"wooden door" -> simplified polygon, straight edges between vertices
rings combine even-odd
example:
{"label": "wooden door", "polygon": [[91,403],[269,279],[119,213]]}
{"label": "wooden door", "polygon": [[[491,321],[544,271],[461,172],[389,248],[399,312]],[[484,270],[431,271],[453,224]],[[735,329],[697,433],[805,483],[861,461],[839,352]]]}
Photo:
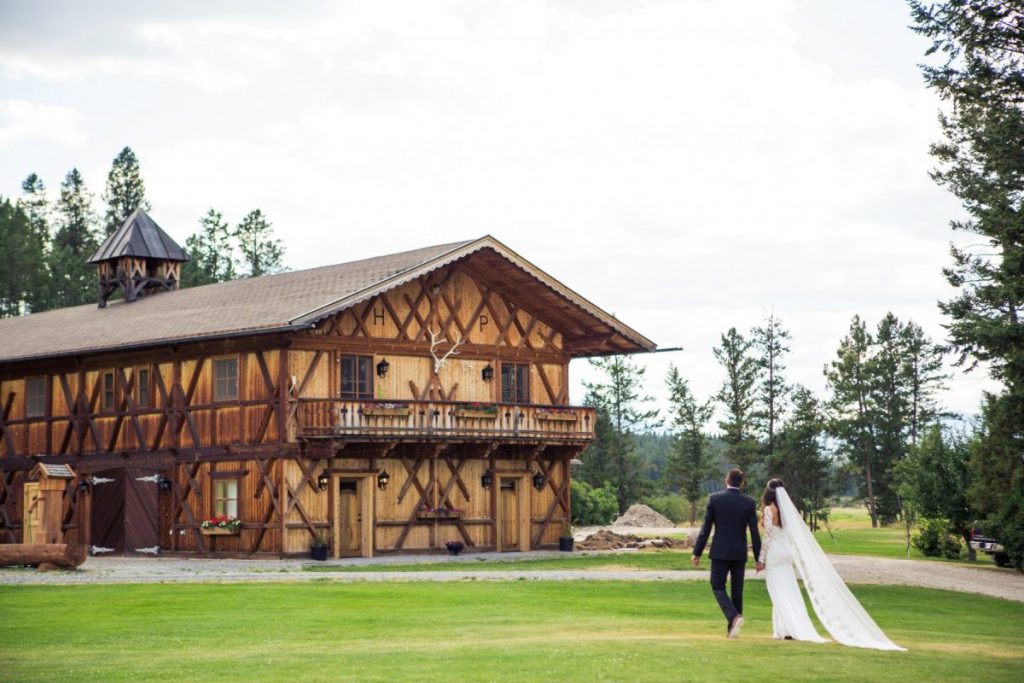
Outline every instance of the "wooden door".
{"label": "wooden door", "polygon": [[43,543],[45,534],[42,526],[45,515],[45,502],[39,490],[39,482],[26,482],[24,486],[23,531],[23,544]]}
{"label": "wooden door", "polygon": [[138,468],[126,468],[124,480],[124,550],[126,554],[133,553],[159,555],[159,475],[157,471]]}
{"label": "wooden door", "polygon": [[500,478],[498,497],[498,509],[499,540],[498,547],[499,551],[520,551],[520,536],[519,532],[520,508],[519,492],[520,484],[518,478]]}
{"label": "wooden door", "polygon": [[91,476],[90,511],[90,554],[122,553],[125,548],[124,506],[125,502],[125,470],[121,468],[97,472]]}
{"label": "wooden door", "polygon": [[362,530],[362,514],[358,489],[358,484],[357,480],[341,479],[339,486],[339,534],[338,555],[343,557],[348,556],[359,556],[361,552]]}

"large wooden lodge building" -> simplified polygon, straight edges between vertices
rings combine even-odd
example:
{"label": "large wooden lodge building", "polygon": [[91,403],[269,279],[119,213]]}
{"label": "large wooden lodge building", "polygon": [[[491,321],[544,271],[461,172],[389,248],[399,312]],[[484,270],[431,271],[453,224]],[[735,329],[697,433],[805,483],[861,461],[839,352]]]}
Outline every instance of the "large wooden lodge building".
{"label": "large wooden lodge building", "polygon": [[[179,290],[180,266],[188,257],[144,212],[137,211],[94,254],[100,303],[0,320],[0,543],[86,543],[94,553],[176,553],[229,556],[306,554],[317,536],[328,541],[333,556],[437,549],[454,540],[474,549],[525,551],[555,545],[570,514],[570,464],[593,439],[594,410],[568,404],[570,358],[653,350],[656,345],[490,236],[341,264]],[[202,528],[213,516],[238,518],[238,529]]]}

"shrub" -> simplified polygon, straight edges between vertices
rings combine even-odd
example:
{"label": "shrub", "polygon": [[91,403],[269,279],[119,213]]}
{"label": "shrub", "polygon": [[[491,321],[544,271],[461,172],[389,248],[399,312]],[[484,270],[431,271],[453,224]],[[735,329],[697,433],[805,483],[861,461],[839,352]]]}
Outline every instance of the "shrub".
{"label": "shrub", "polygon": [[912,545],[924,555],[932,557],[943,557],[951,559],[959,559],[962,553],[962,543],[960,539],[949,532],[949,524],[943,519],[929,519],[925,518],[920,521],[918,532],[912,537]]}
{"label": "shrub", "polygon": [[586,526],[591,525],[606,525],[611,523],[617,515],[618,507],[615,491],[609,482],[598,488],[593,487],[583,481],[571,480],[572,519],[575,524]]}
{"label": "shrub", "polygon": [[668,518],[674,523],[687,522],[689,521],[690,506],[687,500],[682,496],[674,493],[666,493],[664,494],[652,495],[648,496],[641,501],[656,511]]}

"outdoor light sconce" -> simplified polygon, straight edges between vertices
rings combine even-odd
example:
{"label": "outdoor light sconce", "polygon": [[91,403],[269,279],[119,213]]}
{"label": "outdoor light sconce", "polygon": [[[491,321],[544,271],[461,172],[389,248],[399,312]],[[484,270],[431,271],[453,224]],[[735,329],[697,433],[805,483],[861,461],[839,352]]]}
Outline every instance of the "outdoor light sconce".
{"label": "outdoor light sconce", "polygon": [[83,477],[78,484],[78,490],[80,494],[84,495],[88,495],[90,488],[89,481]]}
{"label": "outdoor light sconce", "polygon": [[490,488],[493,482],[493,476],[492,471],[488,470],[481,476],[481,485],[485,490]]}
{"label": "outdoor light sconce", "polygon": [[160,476],[158,480],[158,491],[165,493],[171,492],[172,488],[172,483],[170,479],[164,476]]}
{"label": "outdoor light sconce", "polygon": [[488,365],[482,369],[482,373],[481,374],[483,381],[488,382],[492,381],[494,376],[494,369],[488,362]]}
{"label": "outdoor light sconce", "polygon": [[546,482],[546,478],[544,474],[540,472],[536,472],[532,478],[533,484],[536,490],[540,491],[543,489]]}
{"label": "outdoor light sconce", "polygon": [[377,477],[377,485],[379,489],[383,490],[387,489],[390,477],[386,470],[382,470]]}
{"label": "outdoor light sconce", "polygon": [[328,472],[325,470],[320,473],[317,479],[317,484],[320,491],[326,491],[329,486],[330,480]]}
{"label": "outdoor light sconce", "polygon": [[386,359],[382,359],[376,366],[377,375],[382,378],[386,376],[388,372],[390,365]]}

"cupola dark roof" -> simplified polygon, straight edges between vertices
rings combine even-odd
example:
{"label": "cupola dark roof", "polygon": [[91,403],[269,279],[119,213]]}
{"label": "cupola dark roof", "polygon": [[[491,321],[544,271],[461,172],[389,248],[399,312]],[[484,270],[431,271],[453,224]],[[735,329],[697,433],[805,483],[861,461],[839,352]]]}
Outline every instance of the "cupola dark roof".
{"label": "cupola dark roof", "polygon": [[96,263],[125,256],[184,262],[190,259],[183,249],[159,227],[146,212],[139,207],[123,222],[121,226],[106,239],[88,261],[88,263]]}

